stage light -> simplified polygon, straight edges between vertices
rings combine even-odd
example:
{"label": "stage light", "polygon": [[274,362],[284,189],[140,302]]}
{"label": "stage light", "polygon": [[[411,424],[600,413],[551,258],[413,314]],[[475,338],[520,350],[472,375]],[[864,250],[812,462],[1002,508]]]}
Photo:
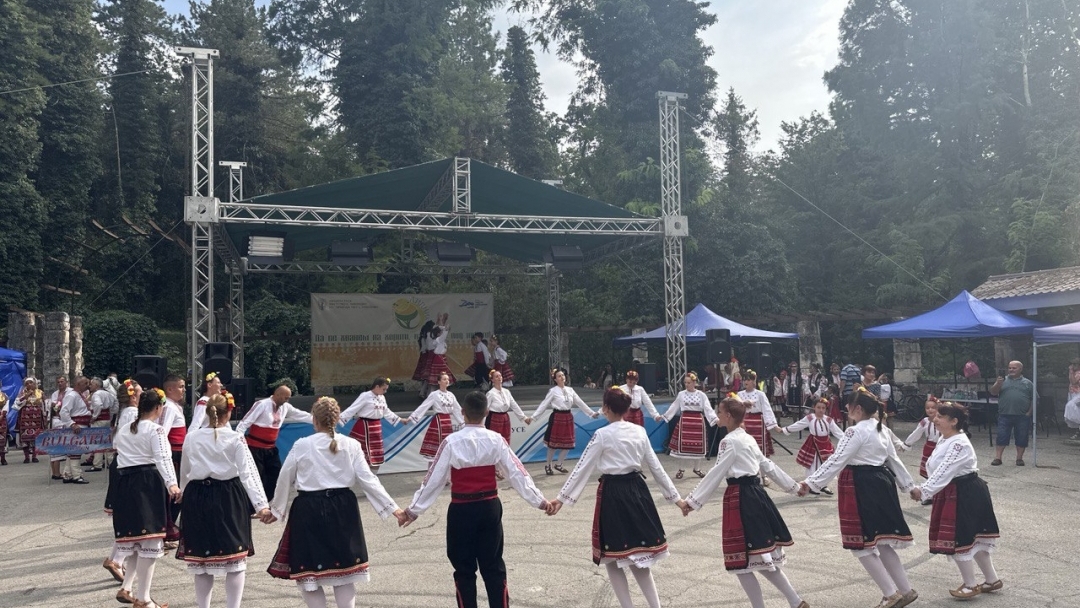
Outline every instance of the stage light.
{"label": "stage light", "polygon": [[248,236],[246,254],[249,262],[257,264],[280,264],[285,262],[287,257],[291,257],[291,248],[286,241],[285,233],[279,232],[265,232],[261,233],[254,233]]}
{"label": "stage light", "polygon": [[475,252],[469,245],[449,242],[439,242],[435,245],[434,252],[434,257],[440,265],[447,266],[469,266],[474,258]]}
{"label": "stage light", "polygon": [[550,263],[560,270],[572,270],[581,269],[584,265],[584,259],[582,250],[576,246],[566,246],[552,245],[543,255],[543,259],[546,263]]}
{"label": "stage light", "polygon": [[373,262],[374,258],[373,248],[370,244],[362,242],[340,241],[332,242],[328,252],[329,261],[338,265],[367,265]]}

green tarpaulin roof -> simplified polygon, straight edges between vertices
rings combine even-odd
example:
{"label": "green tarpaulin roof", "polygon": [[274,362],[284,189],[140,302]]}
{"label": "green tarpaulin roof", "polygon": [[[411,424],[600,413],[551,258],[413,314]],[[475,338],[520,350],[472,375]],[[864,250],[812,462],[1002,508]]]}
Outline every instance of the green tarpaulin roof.
{"label": "green tarpaulin roof", "polygon": [[[398,211],[415,211],[452,165],[454,159],[449,158],[415,166],[251,198],[253,204]],[[629,218],[637,216],[626,210],[560,189],[475,160],[470,160],[472,213],[506,216],[520,215],[554,217]],[[551,245],[575,245],[586,251],[631,236],[489,233],[457,233],[431,230],[424,233],[444,239],[468,244],[476,248],[525,262],[541,262],[543,254]],[[286,238],[297,252],[327,246],[331,241],[362,240],[387,231],[340,227],[234,224],[226,224],[226,230],[241,254],[248,234],[269,229],[287,234]],[[453,198],[449,197],[435,211],[450,212]]]}

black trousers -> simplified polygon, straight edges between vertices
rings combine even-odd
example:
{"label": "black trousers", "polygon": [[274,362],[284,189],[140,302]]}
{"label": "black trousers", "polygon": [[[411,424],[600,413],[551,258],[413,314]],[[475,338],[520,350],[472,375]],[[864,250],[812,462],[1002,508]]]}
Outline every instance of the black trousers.
{"label": "black trousers", "polygon": [[478,388],[488,381],[488,376],[491,369],[485,364],[478,364],[475,364],[474,378],[476,388]]}
{"label": "black trousers", "polygon": [[268,500],[273,499],[282,464],[280,458],[278,448],[258,448],[248,446],[259,474]]}
{"label": "black trousers", "polygon": [[446,541],[447,555],[453,567],[458,608],[477,608],[476,572],[478,568],[484,581],[490,608],[507,608],[509,604],[506,569],[502,556],[504,543],[501,520],[503,508],[499,497],[486,500],[462,503],[451,503],[448,508]]}
{"label": "black trousers", "polygon": [[[168,516],[174,525],[178,525],[181,510],[181,506],[169,500],[167,504],[168,506]],[[174,472],[178,485],[180,481],[180,473],[182,458],[182,451],[173,450],[171,453],[172,460],[174,468]]]}

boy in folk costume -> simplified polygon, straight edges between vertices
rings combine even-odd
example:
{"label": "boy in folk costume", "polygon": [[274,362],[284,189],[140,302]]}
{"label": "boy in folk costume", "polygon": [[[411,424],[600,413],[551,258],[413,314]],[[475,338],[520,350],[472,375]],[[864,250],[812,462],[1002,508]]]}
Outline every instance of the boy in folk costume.
{"label": "boy in folk costume", "polygon": [[[835,436],[838,440],[843,437],[843,432],[836,424],[832,418],[825,414],[830,404],[826,398],[820,398],[814,405],[813,412],[791,425],[781,430],[786,435],[805,430],[809,433],[796,458],[797,463],[806,468],[806,475],[810,476],[833,452],[833,446],[830,440],[830,436]],[[831,496],[833,492],[827,487],[823,487],[820,492]],[[819,494],[814,490],[812,494]]]}
{"label": "boy in folk costume", "polygon": [[376,377],[372,383],[369,390],[361,394],[340,416],[340,421],[343,423],[355,418],[356,422],[350,431],[349,436],[359,441],[372,471],[376,473],[385,460],[382,429],[382,422],[384,418],[394,425],[400,424],[401,420],[387,405],[385,395],[391,380],[386,377]]}
{"label": "boy in folk costume", "polygon": [[474,359],[472,364],[465,370],[465,374],[474,378],[476,388],[481,389],[488,380],[488,373],[491,368],[493,361],[491,353],[486,343],[482,332],[477,332],[472,335],[471,341],[474,349]]}
{"label": "boy in folk costume", "polygon": [[[92,419],[91,411],[85,397],[81,394],[88,388],[88,380],[83,377],[78,377],[75,383],[75,389],[67,391],[63,399],[59,412],[59,428],[70,428],[77,434],[84,428],[90,427]],[[62,475],[64,483],[85,484],[90,483],[82,477],[83,472],[79,465],[81,456],[75,454],[67,456],[66,465],[66,472]]]}
{"label": "boy in folk costume", "polygon": [[510,605],[503,558],[502,503],[498,496],[496,469],[506,470],[512,487],[532,506],[546,511],[550,507],[524,467],[500,435],[482,427],[487,411],[487,399],[483,393],[473,392],[466,396],[463,411],[465,423],[462,429],[443,440],[420,487],[405,512],[406,520],[400,525],[407,526],[432,505],[449,481],[451,488],[451,502],[447,511],[446,553],[453,567],[458,608],[473,608],[477,607],[476,590],[476,572],[478,568],[483,578],[490,608],[506,608]]}
{"label": "boy in folk costume", "polygon": [[282,465],[276,444],[282,423],[293,422],[312,423],[312,415],[294,407],[288,402],[291,395],[291,389],[284,385],[276,387],[271,397],[256,402],[236,427],[236,431],[242,435],[246,434],[246,441],[259,473],[268,500],[273,500],[278,478]]}
{"label": "boy in folk costume", "polygon": [[725,568],[736,575],[754,608],[765,608],[765,602],[754,572],[759,572],[785,596],[791,608],[809,608],[792,586],[782,569],[785,562],[784,547],[794,544],[791,535],[777,508],[760,483],[760,475],[766,474],[787,492],[794,493],[800,485],[762,454],[755,440],[749,437],[742,426],[747,404],[729,396],[717,408],[718,422],[730,430],[721,442],[715,465],[681,505],[684,516],[695,510],[699,510],[725,478],[728,484],[724,495],[722,537]]}
{"label": "boy in folk costume", "polygon": [[[669,443],[670,454],[673,458],[694,460],[693,471],[700,478],[706,475],[700,470],[706,455],[706,422],[712,426],[717,426],[717,418],[705,393],[696,389],[698,377],[692,370],[684,376],[685,390],[680,391],[663,416],[668,423],[677,415],[681,416],[672,433]],[[676,480],[684,477],[684,469],[680,467],[675,476]]]}

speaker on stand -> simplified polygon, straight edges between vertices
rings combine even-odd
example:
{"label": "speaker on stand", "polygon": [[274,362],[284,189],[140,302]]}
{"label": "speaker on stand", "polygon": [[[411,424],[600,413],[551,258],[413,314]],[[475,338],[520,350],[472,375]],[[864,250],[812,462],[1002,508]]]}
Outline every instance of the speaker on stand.
{"label": "speaker on stand", "polygon": [[233,378],[231,382],[226,386],[226,390],[233,395],[235,408],[232,415],[232,420],[239,420],[244,417],[255,401],[254,380],[249,378]]}
{"label": "speaker on stand", "polygon": [[226,342],[209,342],[204,345],[203,358],[203,370],[204,378],[196,379],[201,386],[206,374],[216,372],[223,385],[227,385],[232,382],[233,370],[233,344]]}
{"label": "speaker on stand", "polygon": [[[722,374],[721,367],[731,359],[732,353],[729,329],[706,329],[706,348],[707,362],[713,366],[713,375],[711,379],[713,386],[719,386],[717,377]],[[716,458],[719,442],[727,435],[727,428],[706,425],[707,458]],[[724,398],[717,389],[717,404]]]}
{"label": "speaker on stand", "polygon": [[131,378],[137,382],[142,387],[144,391],[155,388],[163,389],[164,379],[168,373],[167,368],[167,359],[156,355],[138,355],[134,357]]}
{"label": "speaker on stand", "polygon": [[657,363],[637,363],[636,370],[639,375],[638,383],[648,394],[652,395],[656,393],[657,387]]}

